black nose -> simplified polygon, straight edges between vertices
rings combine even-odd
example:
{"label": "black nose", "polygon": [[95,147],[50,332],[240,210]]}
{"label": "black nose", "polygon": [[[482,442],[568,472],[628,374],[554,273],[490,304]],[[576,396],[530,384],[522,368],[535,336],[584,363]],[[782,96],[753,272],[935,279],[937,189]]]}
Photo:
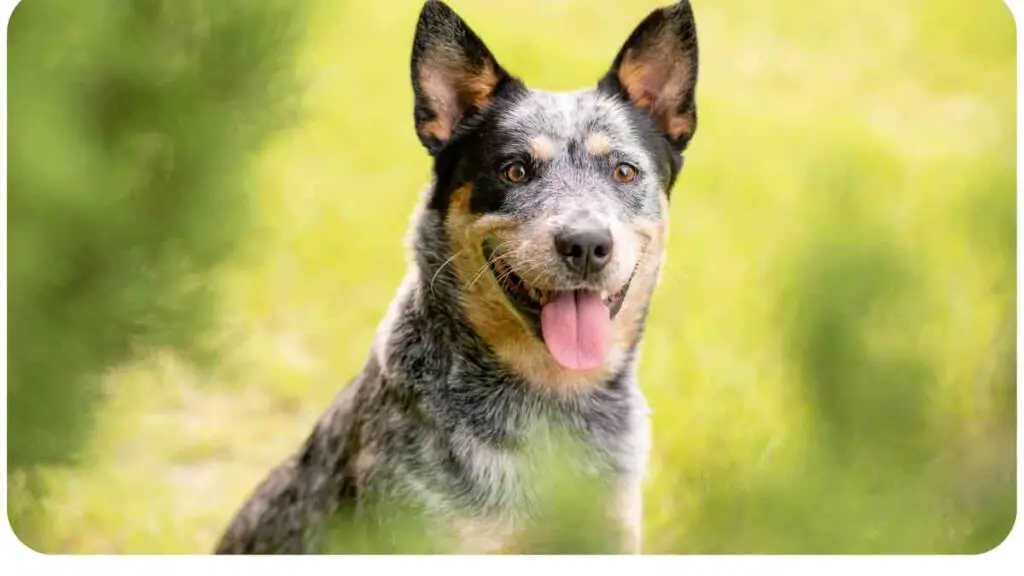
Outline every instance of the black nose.
{"label": "black nose", "polygon": [[556,249],[571,270],[584,276],[599,272],[611,261],[613,243],[611,233],[606,229],[587,229],[585,230],[569,230],[556,235],[555,240]]}

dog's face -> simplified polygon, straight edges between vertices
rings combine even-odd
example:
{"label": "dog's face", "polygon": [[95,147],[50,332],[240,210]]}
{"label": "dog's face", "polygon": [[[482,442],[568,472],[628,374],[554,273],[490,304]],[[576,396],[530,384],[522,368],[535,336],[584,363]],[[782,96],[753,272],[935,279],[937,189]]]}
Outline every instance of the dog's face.
{"label": "dog's face", "polygon": [[444,214],[452,264],[459,282],[463,307],[476,330],[511,367],[532,381],[577,383],[607,376],[635,344],[659,270],[665,241],[668,198],[682,164],[682,154],[696,129],[695,86],[697,75],[697,47],[692,12],[687,2],[652,12],[622,46],[607,75],[592,89],[563,94],[533,90],[503,69],[473,31],[446,4],[433,0],[426,2],[419,20],[411,63],[419,138],[435,158],[436,182],[428,208]]}

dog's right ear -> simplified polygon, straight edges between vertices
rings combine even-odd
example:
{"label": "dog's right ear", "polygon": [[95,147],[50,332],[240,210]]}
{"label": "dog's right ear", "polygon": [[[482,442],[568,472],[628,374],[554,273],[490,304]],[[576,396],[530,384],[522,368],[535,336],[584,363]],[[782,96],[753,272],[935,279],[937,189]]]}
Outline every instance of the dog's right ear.
{"label": "dog's right ear", "polygon": [[419,16],[414,40],[411,63],[412,81],[415,100],[415,126],[420,140],[432,155],[436,155],[450,140],[459,123],[489,104],[502,82],[510,77],[501,67],[482,41],[451,8],[439,0],[428,0],[424,5]]}

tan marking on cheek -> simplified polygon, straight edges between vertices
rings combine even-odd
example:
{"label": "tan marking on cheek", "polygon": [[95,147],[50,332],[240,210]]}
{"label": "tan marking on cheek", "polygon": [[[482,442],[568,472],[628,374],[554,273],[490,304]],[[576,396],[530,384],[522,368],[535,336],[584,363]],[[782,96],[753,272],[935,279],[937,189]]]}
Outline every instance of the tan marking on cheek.
{"label": "tan marking on cheek", "polygon": [[551,138],[545,135],[538,135],[530,141],[532,156],[536,159],[542,161],[549,161],[554,158],[555,152],[555,145]]}
{"label": "tan marking on cheek", "polygon": [[519,226],[518,224],[507,217],[494,214],[485,214],[475,221],[474,226],[490,231],[496,235],[505,232],[514,232]]}
{"label": "tan marking on cheek", "polygon": [[495,216],[475,218],[469,214],[468,207],[471,186],[467,185],[453,193],[446,224],[453,256],[451,263],[462,288],[461,303],[468,320],[477,332],[496,348],[521,339],[526,330],[515,316],[503,293],[494,281],[493,276],[482,254],[482,247],[486,237],[491,236],[500,243],[508,240],[508,230],[513,225],[505,219]]}
{"label": "tan marking on cheek", "polygon": [[657,266],[651,264],[653,257],[648,255],[645,262],[637,272],[626,295],[626,299],[614,321],[617,345],[627,349],[636,345],[639,337],[639,326],[643,320],[644,306],[651,296],[657,280]]}
{"label": "tan marking on cheek", "polygon": [[470,199],[473,184],[469,183],[459,188],[453,192],[449,200],[449,219],[453,214],[459,216],[468,215]]}
{"label": "tan marking on cheek", "polygon": [[600,132],[596,132],[589,135],[586,142],[586,148],[589,154],[596,156],[603,156],[609,154],[612,148],[612,142],[606,134]]}
{"label": "tan marking on cheek", "polygon": [[645,308],[659,281],[664,249],[664,218],[657,220],[640,220],[633,223],[637,243],[642,247],[640,251],[641,259],[637,265],[637,269],[623,303],[613,322],[615,345],[628,349],[637,343],[639,336],[639,326],[644,320]]}
{"label": "tan marking on cheek", "polygon": [[661,240],[663,247],[667,247],[670,222],[670,206],[668,201],[668,197],[665,191],[661,191],[659,194],[659,198],[660,212],[661,216],[658,222],[660,229]]}

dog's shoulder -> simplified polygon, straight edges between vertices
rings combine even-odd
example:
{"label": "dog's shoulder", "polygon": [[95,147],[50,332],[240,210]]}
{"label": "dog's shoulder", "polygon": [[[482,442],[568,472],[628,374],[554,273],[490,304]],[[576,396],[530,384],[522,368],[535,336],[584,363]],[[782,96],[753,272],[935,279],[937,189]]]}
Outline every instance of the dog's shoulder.
{"label": "dog's shoulder", "polygon": [[355,501],[358,492],[361,439],[360,428],[374,397],[382,390],[382,377],[377,361],[371,357],[359,374],[346,385],[318,421],[299,449],[274,467],[249,496],[243,506],[237,511],[215,549],[216,554],[291,554],[308,552],[314,545],[320,523],[345,505],[347,501]]}

